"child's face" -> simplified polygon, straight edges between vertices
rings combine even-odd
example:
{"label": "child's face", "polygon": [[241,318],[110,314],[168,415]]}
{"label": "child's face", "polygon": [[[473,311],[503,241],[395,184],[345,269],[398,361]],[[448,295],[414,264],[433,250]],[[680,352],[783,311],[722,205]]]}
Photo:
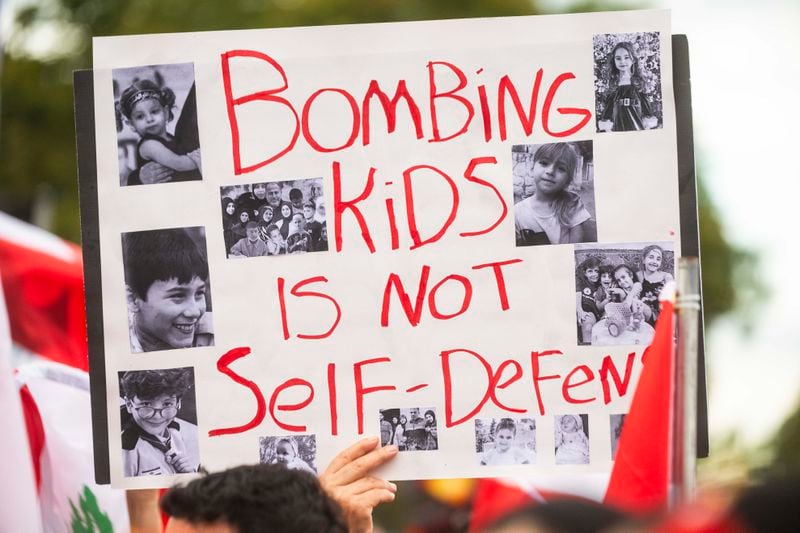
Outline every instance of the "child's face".
{"label": "child's face", "polygon": [[310,206],[307,206],[303,207],[303,212],[304,218],[305,218],[309,220],[313,218],[314,214],[314,208]]}
{"label": "child's face", "polygon": [[249,215],[246,211],[242,211],[240,214],[240,222],[244,224],[245,223],[249,221]]}
{"label": "child's face", "polygon": [[632,68],[633,63],[633,59],[628,51],[624,48],[619,47],[614,53],[614,63],[618,71],[622,73],[630,73]]}
{"label": "child's face", "polygon": [[265,209],[262,215],[262,218],[264,222],[269,222],[271,221],[273,217],[273,213],[272,209],[268,208],[266,209]]}
{"label": "child's face", "polygon": [[148,433],[155,436],[163,436],[167,426],[174,420],[180,407],[180,400],[174,395],[161,394],[153,398],[145,399],[135,396],[131,399],[125,400],[127,410],[132,416],[137,425],[143,430]]}
{"label": "child's face", "polygon": [[633,286],[633,280],[629,272],[625,269],[621,269],[615,272],[615,279],[619,287],[625,290],[625,291],[629,291]]}
{"label": "child's face", "polygon": [[250,242],[255,242],[258,240],[259,236],[259,231],[257,227],[250,227],[252,228],[247,228],[246,231],[247,237]]}
{"label": "child's face", "polygon": [[192,347],[198,322],[206,311],[206,282],[195,275],[188,283],[179,283],[175,277],[167,281],[157,280],[148,288],[145,300],[135,296],[134,302],[137,328],[144,334],[175,348]]}
{"label": "child's face", "polygon": [[291,461],[294,457],[294,451],[290,444],[285,442],[281,442],[278,446],[276,452],[276,460],[280,463],[286,464]]}
{"label": "child's face", "polygon": [[603,272],[600,276],[600,281],[601,285],[605,288],[610,288],[612,281],[611,273],[607,272]]}
{"label": "child's face", "polygon": [[290,217],[292,213],[292,209],[291,208],[288,204],[284,204],[281,208],[281,213],[284,218],[286,218]]}
{"label": "child's face", "polygon": [[304,219],[302,215],[298,213],[293,216],[292,223],[294,227],[298,230],[302,230],[304,227]]}
{"label": "child's face", "polygon": [[270,232],[268,236],[272,242],[278,242],[280,237],[280,231],[276,229],[274,229],[274,230]]}
{"label": "child's face", "polygon": [[592,283],[597,283],[599,279],[599,268],[595,267],[590,267],[585,270],[585,275],[587,280]]}
{"label": "child's face", "polygon": [[433,424],[435,421],[434,417],[430,413],[426,413],[424,417],[427,423],[428,422],[429,424]]}
{"label": "child's face", "polygon": [[569,169],[567,165],[559,159],[554,161],[545,157],[535,160],[532,172],[537,194],[551,195],[557,193],[566,188],[570,180]]}
{"label": "child's face", "polygon": [[645,267],[648,272],[655,272],[661,270],[662,260],[662,256],[661,252],[657,249],[651,249],[644,258],[644,263]]}
{"label": "child's face", "polygon": [[564,432],[574,432],[577,428],[577,422],[573,416],[564,416],[561,420],[561,427]]}
{"label": "child's face", "polygon": [[255,184],[253,187],[253,193],[256,198],[260,200],[264,200],[266,197],[266,185],[264,184]]}
{"label": "child's face", "polygon": [[234,203],[231,202],[226,205],[226,213],[229,215],[233,215],[235,211],[235,207]]}
{"label": "child's face", "polygon": [[496,437],[496,441],[497,447],[499,451],[504,452],[509,449],[514,438],[514,435],[511,429],[507,428],[503,428],[497,432]]}
{"label": "child's face", "polygon": [[155,98],[145,98],[135,104],[131,112],[129,122],[133,129],[141,136],[147,134],[159,136],[164,135],[166,131],[167,115],[165,107]]}

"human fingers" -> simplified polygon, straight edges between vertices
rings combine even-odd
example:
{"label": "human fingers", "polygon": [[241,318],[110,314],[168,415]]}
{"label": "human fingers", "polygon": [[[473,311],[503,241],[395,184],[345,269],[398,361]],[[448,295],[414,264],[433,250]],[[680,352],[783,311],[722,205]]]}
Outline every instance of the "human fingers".
{"label": "human fingers", "polygon": [[397,491],[397,485],[376,476],[366,476],[342,487],[342,494],[347,494],[355,496],[374,490],[387,490],[394,493]]}
{"label": "human fingers", "polygon": [[348,464],[372,450],[374,450],[378,443],[378,436],[372,436],[360,440],[350,446],[336,455],[327,468],[323,475],[332,474],[338,471],[344,466]]}
{"label": "human fingers", "polygon": [[348,484],[358,479],[363,477],[372,470],[394,458],[398,452],[397,446],[392,445],[376,448],[366,454],[359,457],[341,467],[335,474],[334,480],[339,484]]}

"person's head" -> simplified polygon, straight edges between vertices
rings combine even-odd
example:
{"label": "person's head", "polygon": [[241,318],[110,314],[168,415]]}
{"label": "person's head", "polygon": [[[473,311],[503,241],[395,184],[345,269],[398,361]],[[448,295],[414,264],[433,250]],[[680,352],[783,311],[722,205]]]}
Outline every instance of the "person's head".
{"label": "person's head", "polygon": [[426,410],[424,414],[424,416],[425,420],[428,425],[432,425],[436,423],[435,413],[431,410]]}
{"label": "person's head", "polygon": [[125,278],[130,310],[133,314],[135,327],[140,340],[149,344],[175,348],[192,347],[198,322],[206,310],[206,285],[208,278],[208,266],[204,251],[200,250],[185,229],[177,228],[160,230],[123,233],[123,251]]}
{"label": "person's head", "polygon": [[213,531],[229,533],[247,533],[255,531],[278,531],[286,533],[304,533],[310,531],[326,533],[346,533],[347,527],[338,505],[323,491],[316,477],[307,471],[289,469],[279,464],[256,464],[237,467],[203,476],[183,486],[176,486],[167,491],[161,500],[161,509],[172,518],[167,526],[167,533],[182,533],[209,531],[209,526],[218,526]]}
{"label": "person's head", "polygon": [[274,213],[274,212],[271,206],[267,204],[263,204],[258,210],[259,218],[260,223],[271,223]]}
{"label": "person's head", "polygon": [[266,200],[267,192],[267,187],[265,183],[257,183],[253,185],[252,189],[254,197],[262,201]]}
{"label": "person's head", "polygon": [[[143,79],[134,82],[124,90],[117,105],[118,114],[131,129],[141,136],[148,134],[158,136],[164,136],[166,132],[166,124],[173,119],[172,109],[175,102],[175,94],[170,88],[161,88],[151,80]],[[118,120],[118,129],[122,129]]]}
{"label": "person's head", "polygon": [[504,452],[510,449],[512,443],[516,435],[516,424],[511,418],[502,418],[495,428],[495,441],[498,451]]}
{"label": "person's head", "polygon": [[412,420],[419,418],[419,408],[414,407],[409,409],[409,414]]}
{"label": "person's head", "polygon": [[323,200],[321,197],[316,199],[316,212],[315,217],[318,222],[323,223],[326,221],[326,212],[324,198]]}
{"label": "person's head", "polygon": [[267,228],[267,237],[273,242],[278,242],[281,236],[279,228],[274,224],[270,224]]}
{"label": "person's head", "polygon": [[614,280],[618,287],[626,291],[630,291],[633,287],[634,283],[634,275],[632,269],[625,264],[621,264],[616,267],[613,272]]}
{"label": "person's head", "polygon": [[603,288],[607,289],[612,286],[613,278],[613,266],[606,264],[602,264],[599,270],[600,274],[599,275],[600,284]]}
{"label": "person's head", "polygon": [[239,220],[242,225],[246,224],[250,219],[249,213],[246,209],[242,209],[239,214]]}
{"label": "person's head", "polygon": [[407,417],[404,415],[400,415],[400,418],[399,418],[401,426],[405,426],[407,422]]}
{"label": "person's head", "polygon": [[278,207],[281,202],[281,188],[280,184],[274,182],[266,183],[266,197],[269,204],[274,208]]}
{"label": "person's head", "polygon": [[120,386],[126,409],[136,423],[143,431],[156,436],[162,436],[168,426],[175,418],[181,407],[181,399],[191,387],[191,374],[189,369],[185,368],[133,371],[124,372],[120,380]]}
{"label": "person's head", "polygon": [[313,202],[308,201],[304,203],[302,207],[303,215],[306,220],[310,221],[313,219],[316,208]]}
{"label": "person's head", "polygon": [[293,210],[292,209],[291,204],[285,202],[281,204],[280,209],[280,213],[282,218],[285,219],[290,219],[292,215]]}
{"label": "person's head", "polygon": [[312,185],[310,192],[310,197],[313,199],[320,198],[323,196],[323,192],[322,185],[320,184],[314,184],[316,185]]}
{"label": "person's head", "polygon": [[297,208],[301,208],[303,204],[303,194],[301,190],[297,188],[292,188],[289,193],[289,199],[293,206]]}
{"label": "person's head", "polygon": [[295,448],[295,444],[290,438],[282,438],[276,442],[275,452],[276,462],[286,465],[292,461],[297,455],[297,451]]}
{"label": "person's head", "polygon": [[246,224],[246,233],[248,241],[252,242],[256,242],[259,238],[259,228],[257,222],[251,221]]}
{"label": "person's head", "polygon": [[590,256],[581,263],[578,268],[578,274],[583,277],[585,281],[594,286],[598,285],[600,273],[601,260],[594,256]]}
{"label": "person's head", "polygon": [[646,272],[653,273],[661,270],[663,259],[663,249],[657,245],[649,245],[642,250],[642,262],[643,268]]}
{"label": "person's head", "polygon": [[327,229],[326,223],[324,221],[321,226],[320,237],[322,241],[327,242],[328,238]]}
{"label": "person's head", "polygon": [[613,77],[618,79],[621,75],[626,74],[632,77],[639,75],[638,60],[632,44],[624,41],[616,44],[609,55],[610,72]]}
{"label": "person's head", "polygon": [[543,145],[537,149],[534,155],[532,174],[537,195],[548,197],[554,197],[566,189],[572,181],[577,167],[578,159],[577,153],[570,143],[552,143]]}
{"label": "person's head", "polygon": [[560,424],[561,430],[564,432],[574,432],[578,430],[580,426],[577,416],[573,415],[565,415],[561,417]]}
{"label": "person's head", "polygon": [[222,200],[222,206],[225,213],[228,217],[232,217],[235,213],[236,207],[234,201],[228,197],[224,197]]}
{"label": "person's head", "polygon": [[301,213],[295,213],[292,217],[292,227],[294,231],[302,231],[305,227],[305,219]]}

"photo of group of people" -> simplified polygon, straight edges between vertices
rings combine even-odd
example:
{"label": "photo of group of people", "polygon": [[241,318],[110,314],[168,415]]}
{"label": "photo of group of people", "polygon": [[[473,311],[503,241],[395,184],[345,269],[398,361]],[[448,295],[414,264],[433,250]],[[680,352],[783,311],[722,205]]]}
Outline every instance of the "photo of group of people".
{"label": "photo of group of people", "polygon": [[534,420],[530,418],[513,419],[509,418],[493,418],[489,419],[475,419],[475,445],[480,464],[484,466],[503,466],[536,463],[536,425]]}
{"label": "photo of group of people", "polygon": [[180,474],[197,472],[200,464],[199,456],[194,373],[192,367],[118,372],[119,383],[123,469],[125,477]]}
{"label": "photo of group of people", "polygon": [[597,127],[597,132],[608,132],[633,131],[660,128],[662,124],[661,69],[659,32],[644,32],[625,34],[605,34],[595,35],[593,39],[595,87],[595,100]]}
{"label": "photo of group of people", "polygon": [[202,171],[197,116],[197,106],[193,63],[184,63],[116,69],[112,71],[115,108],[120,186],[199,180],[202,179]]}
{"label": "photo of group of people", "polygon": [[593,141],[572,142],[535,145],[516,145],[512,147],[513,196],[516,246],[526,246],[593,242],[597,242],[597,231],[594,186]]}
{"label": "photo of group of people", "polygon": [[590,463],[589,444],[589,422],[587,413],[577,415],[568,414],[555,416],[555,461],[556,465],[570,464],[577,465]]}
{"label": "photo of group of people", "polygon": [[379,410],[379,430],[381,446],[392,444],[397,446],[402,451],[438,450],[438,432],[436,412],[434,407],[426,408],[414,407],[412,408],[394,408]]}
{"label": "photo of group of people", "polygon": [[321,177],[290,181],[259,183],[221,187],[223,233],[227,257],[232,258],[281,255],[328,251],[328,239],[325,203]]}
{"label": "photo of group of people", "polygon": [[271,464],[279,464],[291,469],[305,471],[316,475],[316,439],[315,435],[294,435],[290,436],[267,436],[259,438],[259,451],[260,463]]}
{"label": "photo of group of people", "polygon": [[214,345],[214,337],[209,282],[209,274],[204,227],[187,227],[122,233],[122,247],[130,345],[131,353],[135,353]]}
{"label": "photo of group of people", "polygon": [[652,340],[655,324],[660,310],[659,295],[666,284],[674,279],[674,255],[672,242],[650,243],[575,245],[576,306],[578,345],[646,345]]}

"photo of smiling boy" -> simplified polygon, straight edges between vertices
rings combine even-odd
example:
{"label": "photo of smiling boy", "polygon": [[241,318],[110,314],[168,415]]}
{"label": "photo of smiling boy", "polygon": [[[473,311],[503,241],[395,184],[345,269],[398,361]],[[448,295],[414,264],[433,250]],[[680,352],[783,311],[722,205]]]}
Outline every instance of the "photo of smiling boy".
{"label": "photo of smiling boy", "polygon": [[154,475],[168,475],[197,472],[199,465],[199,455],[193,385],[194,381],[193,368],[182,368],[119,372],[120,395],[124,404],[121,408],[121,435],[124,475],[128,477]]}
{"label": "photo of smiling boy", "polygon": [[214,338],[208,290],[209,277],[205,241],[205,233],[203,227],[192,227],[123,233],[122,238],[131,353],[135,353],[201,346],[213,346]]}

